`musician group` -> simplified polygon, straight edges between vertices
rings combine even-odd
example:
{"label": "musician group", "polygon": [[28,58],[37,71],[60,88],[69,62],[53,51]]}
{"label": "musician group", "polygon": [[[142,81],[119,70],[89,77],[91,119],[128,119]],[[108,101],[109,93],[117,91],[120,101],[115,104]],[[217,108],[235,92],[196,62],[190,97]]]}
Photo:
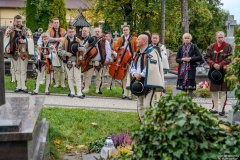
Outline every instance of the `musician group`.
{"label": "musician group", "polygon": [[[159,35],[155,33],[151,35],[147,32],[142,33],[138,37],[130,34],[130,27],[125,24],[122,28],[123,35],[117,41],[113,41],[111,32],[107,32],[103,34],[101,28],[94,28],[93,36],[89,36],[89,27],[83,27],[81,36],[75,36],[75,27],[69,26],[66,30],[60,27],[59,19],[55,17],[52,21],[52,26],[49,26],[48,30],[42,34],[37,43],[38,47],[33,52],[32,45],[32,34],[30,30],[22,25],[22,17],[18,15],[14,17],[14,26],[8,27],[5,33],[5,41],[8,41],[5,47],[5,54],[10,58],[13,65],[14,74],[16,77],[17,86],[14,92],[20,92],[29,93],[26,84],[26,78],[28,59],[32,56],[36,56],[36,69],[38,74],[35,89],[30,93],[37,96],[42,78],[46,77],[46,83],[45,94],[49,96],[50,92],[49,88],[53,79],[55,82],[54,88],[61,87],[66,90],[64,82],[66,73],[68,80],[68,84],[70,91],[68,97],[76,97],[83,99],[88,92],[92,77],[95,71],[96,77],[96,93],[102,94],[101,88],[102,88],[103,75],[107,71],[109,72],[108,89],[111,89],[113,80],[121,80],[122,84],[123,93],[121,98],[131,100],[134,93],[138,98],[138,112],[140,117],[150,105],[155,94],[159,97],[160,93],[164,90],[164,71],[169,69],[166,50],[165,46],[159,43]],[[131,87],[136,82],[142,82],[144,89]],[[76,86],[76,93],[74,87],[74,86]]]}

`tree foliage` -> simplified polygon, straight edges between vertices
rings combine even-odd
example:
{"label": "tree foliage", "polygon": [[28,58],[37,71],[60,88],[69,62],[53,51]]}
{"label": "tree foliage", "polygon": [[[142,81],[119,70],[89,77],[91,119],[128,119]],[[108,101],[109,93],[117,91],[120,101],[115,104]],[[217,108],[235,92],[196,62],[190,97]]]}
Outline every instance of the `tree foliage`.
{"label": "tree foliage", "polygon": [[[109,26],[105,27],[114,31],[122,32],[121,28],[122,22],[127,22],[130,26],[132,33],[133,31],[139,34],[148,29],[151,33],[155,32],[160,34],[161,18],[161,1],[157,0],[119,0],[94,0],[93,3],[94,4],[90,9],[89,13],[93,15],[88,17],[94,17],[92,24],[96,26],[98,25],[100,20],[104,20],[107,26]],[[225,29],[226,13],[219,7],[222,5],[219,0],[188,0],[188,8],[190,28],[189,27],[190,32],[193,36],[193,42],[197,44],[201,49],[205,49],[210,43],[214,41],[214,35],[216,31]],[[165,45],[169,48],[173,50],[177,50],[178,46],[182,43],[181,12],[181,0],[167,0],[166,2],[165,29]]]}
{"label": "tree foliage", "polygon": [[37,29],[38,29],[38,23],[37,25],[35,17],[37,8],[36,5],[38,2],[38,0],[27,0],[26,3],[26,26],[31,29],[32,33],[33,32]]}
{"label": "tree foliage", "polygon": [[47,30],[48,26],[48,23],[51,22],[52,18],[58,17],[60,20],[61,27],[65,28],[67,27],[66,16],[66,4],[64,0],[27,0],[25,1],[26,5],[25,9],[26,15],[26,26],[32,30],[33,31],[34,31],[39,28],[43,28],[43,30]]}
{"label": "tree foliage", "polygon": [[61,28],[67,28],[66,15],[66,4],[65,0],[53,0],[51,4],[50,3],[50,8],[49,13],[50,11],[50,17],[49,17],[51,21],[54,18],[59,18],[59,20]]}

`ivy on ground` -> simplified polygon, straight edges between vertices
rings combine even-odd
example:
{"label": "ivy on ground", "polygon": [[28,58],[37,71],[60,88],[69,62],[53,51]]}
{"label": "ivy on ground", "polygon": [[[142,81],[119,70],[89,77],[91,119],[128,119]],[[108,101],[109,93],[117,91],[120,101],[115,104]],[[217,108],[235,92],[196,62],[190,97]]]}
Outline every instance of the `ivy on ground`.
{"label": "ivy on ground", "polygon": [[204,159],[217,159],[221,155],[240,155],[240,136],[239,132],[240,128],[239,126],[230,126],[230,124],[219,124],[223,122],[218,120],[217,116],[210,113],[204,108],[200,106],[200,107],[184,94],[177,94],[179,95],[163,97],[155,107],[151,107],[145,114],[145,119],[139,129],[133,133],[133,137],[136,141],[136,145],[133,146],[133,155],[131,155],[130,159],[177,159],[181,160]]}

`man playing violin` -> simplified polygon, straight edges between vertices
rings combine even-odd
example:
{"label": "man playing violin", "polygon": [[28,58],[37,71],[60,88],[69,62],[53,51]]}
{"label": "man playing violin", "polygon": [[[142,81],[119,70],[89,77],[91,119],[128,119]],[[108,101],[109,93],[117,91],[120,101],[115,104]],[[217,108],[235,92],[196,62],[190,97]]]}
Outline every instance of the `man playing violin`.
{"label": "man playing violin", "polygon": [[[49,42],[54,45],[57,51],[58,51],[58,46],[59,44],[65,36],[66,34],[66,32],[64,28],[60,28],[59,25],[60,27],[59,19],[57,18],[53,18],[52,23],[53,28],[48,28],[47,32],[46,32],[50,37]],[[60,72],[61,83],[61,87],[64,89],[66,89],[66,87],[64,83],[65,79],[64,65],[62,60],[59,56],[59,59],[61,66],[60,68],[55,68],[54,75],[55,83],[56,84],[52,87],[57,88],[59,87],[59,74]]]}
{"label": "man playing violin", "polygon": [[[137,37],[132,37],[130,34],[130,27],[128,25],[124,25],[122,29],[123,29],[123,36],[119,38],[115,47],[115,51],[117,52],[121,49],[123,49],[127,46],[127,50],[129,50],[132,55],[133,58],[133,55],[137,50],[138,49],[136,41],[137,39]],[[126,89],[127,77],[126,75],[122,80],[122,82],[123,94],[122,99],[127,99],[127,97],[130,101],[132,98],[131,93],[130,91]],[[127,74],[125,75],[129,74],[129,64],[127,68]],[[130,44],[128,46],[127,44],[129,43],[130,40]]]}
{"label": "man playing violin", "polygon": [[22,25],[22,18],[19,14],[14,17],[14,23],[13,21],[14,26],[10,27],[8,27],[5,33],[5,37],[9,38],[9,42],[5,49],[7,54],[10,54],[12,58],[13,66],[16,78],[17,84],[17,88],[13,91],[16,92],[23,91],[24,93],[28,93],[28,90],[26,86],[27,73],[28,57],[29,57],[28,50],[27,46],[28,46],[27,38],[31,38],[32,35],[30,30]]}
{"label": "man playing violin", "polygon": [[[85,47],[80,47],[80,39],[75,36],[74,37],[75,31],[74,27],[70,26],[67,30],[67,37],[62,39],[62,40],[59,45],[59,55],[62,56],[66,56],[65,67],[68,77],[68,83],[70,91],[71,92],[67,95],[70,97],[74,97],[75,95],[74,82],[76,83],[77,93],[78,98],[84,99],[83,98],[85,97],[82,92],[81,89],[81,66],[79,61],[81,61],[83,57],[82,57],[86,50]],[[82,52],[82,54],[78,54],[77,52]]]}
{"label": "man playing violin", "polygon": [[[94,36],[92,36],[96,39],[95,44],[94,44],[97,50],[97,52],[96,56],[91,59],[88,65],[92,67],[85,72],[85,77],[84,75],[85,81],[85,86],[83,90],[84,93],[88,93],[89,91],[89,86],[91,82],[91,79],[95,70],[96,74],[96,93],[101,94],[102,94],[101,90],[102,80],[103,69],[104,65],[108,65],[111,60],[112,60],[111,55],[111,47],[108,41],[103,37],[102,38],[102,33],[101,28],[95,28],[94,31]],[[90,53],[86,53],[86,55],[88,54]]]}
{"label": "man playing violin", "polygon": [[[58,58],[57,53],[54,46],[49,43],[49,38],[48,34],[44,33],[41,35],[42,43],[41,47],[38,48],[37,53],[37,63],[36,65],[38,76],[37,75],[36,87],[34,91],[32,91],[31,95],[37,95],[39,91],[40,82],[42,81],[45,72],[46,78],[46,84],[45,93],[46,95],[50,95],[49,89],[51,77],[52,65],[56,65],[60,66],[60,63]],[[53,62],[55,61],[56,63]]]}

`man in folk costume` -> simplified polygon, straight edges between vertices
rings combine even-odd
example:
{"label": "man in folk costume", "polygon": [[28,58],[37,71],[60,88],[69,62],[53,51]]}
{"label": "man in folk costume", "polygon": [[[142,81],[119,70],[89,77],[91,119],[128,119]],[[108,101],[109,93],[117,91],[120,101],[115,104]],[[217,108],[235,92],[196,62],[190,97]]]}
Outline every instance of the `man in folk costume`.
{"label": "man in folk costume", "polygon": [[[58,47],[63,38],[65,37],[66,33],[65,29],[58,26],[60,26],[59,19],[57,18],[53,18],[52,23],[53,27],[48,29],[46,33],[50,36],[49,42],[51,42],[55,47],[58,52]],[[65,76],[64,67],[63,61],[60,56],[59,59],[61,66],[60,68],[55,68],[54,75],[55,83],[56,84],[52,87],[57,88],[59,87],[59,74],[60,72],[61,86],[64,89],[66,89],[66,87],[64,83],[65,80]]]}
{"label": "man in folk costume", "polygon": [[83,27],[82,29],[82,33],[80,37],[79,37],[81,41],[81,43],[80,41],[81,45],[85,45],[87,43],[89,36],[90,38],[89,33],[89,28],[87,27]]}
{"label": "man in folk costume", "polygon": [[[140,34],[142,35],[139,35],[137,41],[137,45],[139,49],[136,53],[130,69],[130,77],[128,83],[128,87],[129,85],[133,94],[137,95],[137,107],[139,116],[141,120],[145,113],[146,109],[147,109],[152,105],[152,101],[154,94],[157,89],[161,89],[160,90],[164,89],[164,76],[162,63],[160,55],[155,49],[148,44],[148,36],[144,34]],[[135,94],[136,92],[133,87],[133,81],[134,83],[137,81],[144,81],[141,83],[145,86],[144,87],[145,92],[141,92],[144,94],[139,95]],[[130,83],[130,79],[133,79],[131,83],[131,86]]]}
{"label": "man in folk costume", "polygon": [[[77,38],[80,38],[81,42],[80,43],[81,46],[85,46],[87,43],[90,36],[89,33],[89,27],[83,27],[81,33],[81,35]],[[82,81],[82,88],[86,87],[85,86],[85,82],[83,81]],[[85,73],[83,73],[83,80],[86,79],[84,77],[85,77]]]}
{"label": "man in folk costume", "polygon": [[[65,69],[67,73],[68,77],[68,82],[70,90],[70,93],[67,95],[70,97],[74,97],[75,95],[74,82],[76,83],[77,93],[78,98],[79,98],[83,99],[84,97],[81,90],[81,65],[80,61],[82,60],[82,57],[86,50],[84,47],[80,47],[80,39],[75,36],[74,37],[75,29],[71,26],[69,26],[67,32],[67,37],[62,39],[62,40],[59,46],[59,55],[65,57],[65,61],[64,59],[65,65]],[[76,53],[79,52],[77,51],[82,52],[82,54]]]}
{"label": "man in folk costume", "polygon": [[[14,26],[8,27],[5,33],[5,37],[9,39],[9,43],[5,46],[6,53],[11,55],[12,59],[13,66],[15,73],[17,84],[17,86],[14,92],[18,92],[22,90],[24,93],[28,93],[28,90],[26,86],[27,72],[28,59],[29,55],[28,50],[28,43],[27,38],[31,38],[31,31],[27,28],[22,25],[22,18],[19,14],[14,17]],[[22,46],[21,48],[19,47]]]}
{"label": "man in folk costume", "polygon": [[[224,39],[225,35],[223,31],[218,31],[216,34],[216,42],[210,45],[207,49],[206,56],[205,54],[205,59],[209,66],[210,66],[210,70],[208,75],[210,80],[210,92],[212,92],[212,101],[213,105],[212,109],[209,110],[211,113],[216,114],[218,113],[221,117],[225,115],[225,107],[227,99],[227,91],[230,91],[230,88],[224,80],[225,69],[224,69],[227,65],[231,63],[232,49],[231,45],[225,42]],[[218,93],[221,94],[221,106],[219,109],[218,106]],[[221,75],[216,77],[215,77],[214,73],[219,74]],[[217,79],[217,77],[221,77],[221,80]]]}
{"label": "man in folk costume", "polygon": [[[163,69],[165,73],[167,73],[169,69],[169,64],[167,55],[167,51],[165,45],[161,44],[160,41],[159,34],[157,33],[153,33],[151,37],[151,46],[157,50],[160,55],[163,66]],[[157,100],[156,98],[157,103],[159,101],[162,94],[162,92],[156,92]]]}
{"label": "man in folk costume", "polygon": [[[117,52],[121,49],[124,49],[127,45],[127,48],[130,52],[132,55],[133,57],[133,55],[137,50],[138,49],[136,41],[137,39],[137,37],[133,36],[130,35],[130,27],[128,25],[124,25],[122,29],[123,29],[123,36],[118,39],[117,44],[115,47],[115,51]],[[127,89],[126,88],[127,79],[129,72],[129,64],[127,68],[127,73],[125,77],[122,79],[122,83],[123,93],[122,99],[127,99],[127,97],[130,101],[132,99],[131,92]],[[128,46],[129,41],[130,43]]]}
{"label": "man in folk costume", "polygon": [[[102,94],[101,90],[102,80],[103,69],[104,65],[105,65],[109,64],[110,61],[112,61],[111,54],[111,47],[108,41],[103,37],[102,36],[102,32],[100,28],[95,28],[94,31],[94,36],[96,40],[95,46],[97,50],[97,55],[91,59],[91,60],[88,65],[92,67],[85,72],[85,77],[84,82],[85,80],[85,86],[83,90],[84,93],[88,93],[89,91],[89,86],[91,83],[91,79],[95,70],[96,74],[96,93],[101,94]],[[86,54],[88,54],[87,52]]]}
{"label": "man in folk costume", "polygon": [[45,93],[46,95],[50,95],[49,89],[51,78],[51,76],[52,66],[59,67],[60,67],[60,64],[56,49],[55,48],[54,46],[49,43],[49,38],[48,34],[44,33],[41,36],[42,42],[42,46],[38,48],[37,53],[37,64],[36,66],[38,75],[37,78],[36,86],[35,90],[30,94],[33,95],[37,95],[39,91],[39,87],[44,75],[46,75],[46,84]]}
{"label": "man in folk costume", "polygon": [[[107,72],[109,72],[109,68],[112,62],[116,58],[117,54],[114,50],[114,48],[113,48],[115,43],[113,43],[112,35],[111,32],[106,32],[105,35],[105,39],[110,43],[111,49],[111,54],[112,60],[109,64],[104,67],[105,69],[104,73],[105,72],[109,73]],[[107,90],[110,90],[111,88],[112,78],[109,74],[108,79],[108,83]]]}

